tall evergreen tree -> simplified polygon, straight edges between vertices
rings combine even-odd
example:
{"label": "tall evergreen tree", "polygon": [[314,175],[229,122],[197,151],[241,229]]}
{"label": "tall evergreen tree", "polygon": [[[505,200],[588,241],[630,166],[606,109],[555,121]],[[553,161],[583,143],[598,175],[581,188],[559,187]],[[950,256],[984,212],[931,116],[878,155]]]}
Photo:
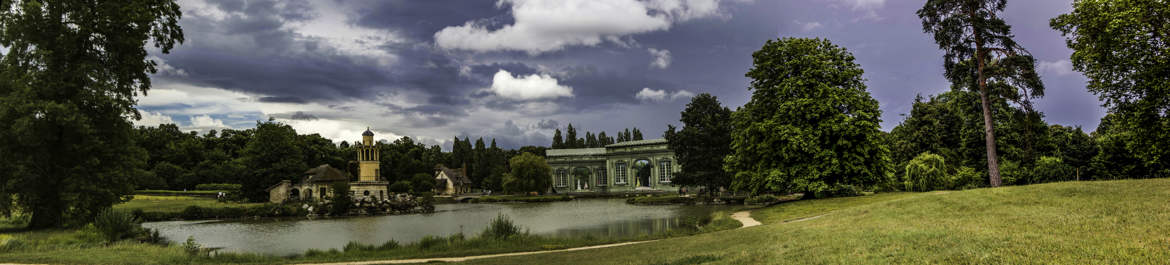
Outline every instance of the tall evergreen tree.
{"label": "tall evergreen tree", "polygon": [[589,148],[594,148],[598,147],[599,143],[597,140],[596,136],[594,135],[590,132],[586,132],[585,145]]}
{"label": "tall evergreen tree", "polygon": [[1006,0],[930,0],[916,13],[922,20],[924,32],[932,34],[940,49],[945,51],[944,59],[945,75],[958,89],[977,90],[980,94],[981,110],[983,114],[989,181],[993,188],[1001,185],[994,124],[991,103],[999,97],[1019,102],[1031,111],[1030,98],[1043,96],[1044,87],[1035,71],[1035,60],[1030,54],[1013,40],[1009,25],[997,14],[1006,8]]}
{"label": "tall evergreen tree", "polygon": [[636,141],[639,140],[644,140],[642,132],[637,128],[635,127],[633,130],[633,134],[631,139]]}
{"label": "tall evergreen tree", "polygon": [[474,152],[475,154],[475,160],[472,168],[468,171],[471,175],[470,177],[474,186],[478,187],[482,185],[483,181],[490,173],[492,164],[491,155],[485,145],[485,143],[481,137],[476,140]]}
{"label": "tall evergreen tree", "polygon": [[43,228],[88,222],[99,212],[122,200],[133,191],[133,178],[142,172],[147,154],[133,142],[133,126],[126,118],[140,119],[134,97],[151,89],[150,74],[157,73],[158,62],[148,59],[144,44],[151,43],[165,54],[184,40],[179,21],[181,14],[179,6],[172,1],[111,0],[107,1],[0,1],[0,45],[6,48],[0,58],[0,128],[0,199],[0,211],[8,212],[14,207],[30,215],[29,228]]}
{"label": "tall evergreen tree", "polygon": [[576,130],[572,125],[571,123],[567,125],[565,141],[566,143],[564,148],[580,148],[577,146],[577,142],[578,144]]}
{"label": "tall evergreen tree", "polygon": [[555,130],[552,142],[551,148],[556,149],[564,148],[564,143],[560,129],[559,128]]}
{"label": "tall evergreen tree", "polygon": [[603,130],[597,136],[598,144],[602,147],[603,147],[612,143],[610,139]]}

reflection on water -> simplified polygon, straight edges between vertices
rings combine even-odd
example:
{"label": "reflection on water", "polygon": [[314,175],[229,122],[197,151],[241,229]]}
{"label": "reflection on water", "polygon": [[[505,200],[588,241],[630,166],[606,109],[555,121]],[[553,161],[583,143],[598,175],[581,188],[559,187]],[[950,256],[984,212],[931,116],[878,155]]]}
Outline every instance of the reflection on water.
{"label": "reflection on water", "polygon": [[172,241],[183,242],[190,235],[204,247],[222,247],[229,251],[262,253],[280,255],[299,254],[310,248],[321,249],[340,248],[352,240],[368,244],[380,244],[392,239],[405,243],[414,242],[427,235],[447,235],[462,232],[470,238],[484,229],[491,219],[502,213],[508,216],[517,224],[536,234],[559,236],[574,236],[593,235],[599,237],[616,237],[657,233],[677,228],[682,218],[705,216],[720,208],[709,206],[638,206],[626,204],[623,199],[588,199],[563,202],[519,204],[452,204],[436,205],[436,213],[426,214],[307,220],[281,220],[229,222],[183,221],[145,223],[145,227],[159,229],[161,234]]}

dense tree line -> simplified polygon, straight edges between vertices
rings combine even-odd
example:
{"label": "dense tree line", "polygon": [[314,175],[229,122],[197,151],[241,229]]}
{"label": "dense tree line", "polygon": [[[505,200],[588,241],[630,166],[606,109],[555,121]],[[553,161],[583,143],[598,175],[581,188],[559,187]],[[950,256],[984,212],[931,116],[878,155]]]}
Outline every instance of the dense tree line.
{"label": "dense tree line", "polygon": [[[214,183],[229,183],[242,184],[244,197],[256,201],[266,200],[264,189],[282,180],[295,180],[310,168],[326,164],[346,172],[356,181],[358,169],[354,145],[344,140],[338,144],[317,134],[300,135],[291,126],[271,120],[257,123],[255,128],[243,130],[226,129],[219,131],[212,130],[200,136],[197,132],[183,132],[175,124],[163,124],[156,127],[139,127],[133,131],[137,145],[149,155],[133,182],[138,189],[165,189],[178,190],[193,189],[197,184]],[[508,166],[508,159],[525,152],[540,156],[544,155],[544,147],[527,146],[516,150],[505,150],[497,146],[494,139],[487,145],[482,137],[472,143],[469,137],[454,140],[452,152],[443,152],[439,145],[428,146],[409,137],[403,137],[392,141],[379,143],[381,179],[417,191],[429,191],[434,184],[433,175],[435,167],[440,164],[453,168],[465,167],[474,187],[503,191],[504,175],[511,170]]]}

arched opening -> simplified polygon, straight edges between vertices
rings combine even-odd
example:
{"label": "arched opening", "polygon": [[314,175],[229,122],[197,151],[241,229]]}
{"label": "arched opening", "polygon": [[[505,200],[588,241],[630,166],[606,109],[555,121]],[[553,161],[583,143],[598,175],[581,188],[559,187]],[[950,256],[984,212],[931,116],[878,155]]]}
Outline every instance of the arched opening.
{"label": "arched opening", "polygon": [[327,192],[327,188],[323,187],[319,188],[319,196],[326,197],[328,193]]}
{"label": "arched opening", "polygon": [[574,186],[575,190],[585,190],[589,189],[590,178],[591,172],[588,168],[582,167],[578,167],[573,169],[572,174],[574,177]]}
{"label": "arched opening", "polygon": [[299,190],[295,188],[294,188],[290,190],[288,195],[288,199],[294,201],[299,200],[300,198]]}
{"label": "arched opening", "polygon": [[651,186],[651,162],[646,159],[640,159],[633,162],[633,167],[635,175],[635,178],[637,182],[637,186],[642,187],[647,187]]}
{"label": "arched opening", "polygon": [[310,189],[306,189],[304,193],[304,199],[307,200],[312,200],[313,198],[313,191],[310,187]]}

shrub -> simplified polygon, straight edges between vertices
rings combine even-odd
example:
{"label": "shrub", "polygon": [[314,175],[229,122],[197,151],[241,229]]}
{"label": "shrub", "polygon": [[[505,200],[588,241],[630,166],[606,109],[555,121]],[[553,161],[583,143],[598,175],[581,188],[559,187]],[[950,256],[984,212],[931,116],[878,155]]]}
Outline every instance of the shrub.
{"label": "shrub", "polygon": [[240,184],[216,183],[209,183],[207,184],[199,184],[195,186],[195,190],[200,190],[231,191],[236,191],[240,190],[241,186]]}
{"label": "shrub", "polygon": [[1042,156],[1036,162],[1035,166],[1032,171],[1033,180],[1032,183],[1037,183],[1058,181],[1062,181],[1071,179],[1070,176],[1074,174],[1074,168],[1068,165],[1063,163],[1062,159],[1058,157]]}
{"label": "shrub", "polygon": [[945,172],[945,161],[941,156],[927,152],[924,152],[913,159],[906,165],[905,170],[904,185],[907,191],[928,191],[949,188],[948,179]]}
{"label": "shrub", "polygon": [[389,188],[390,192],[397,193],[405,193],[410,192],[411,188],[411,183],[408,181],[397,181],[389,186]]}
{"label": "shrub", "polygon": [[137,218],[131,213],[124,211],[119,211],[111,209],[105,209],[96,216],[94,222],[95,227],[106,241],[111,242],[134,236],[141,228]]}
{"label": "shrub", "polygon": [[817,194],[814,194],[815,198],[842,197],[859,196],[863,194],[861,188],[853,185],[847,184],[835,184],[827,189],[822,190],[817,192]]}
{"label": "shrub", "polygon": [[193,237],[194,236],[189,236],[185,242],[181,245],[185,252],[190,255],[196,255],[200,253],[201,249],[201,245],[197,243],[196,242]]}
{"label": "shrub", "polygon": [[759,195],[750,197],[745,200],[745,204],[754,205],[768,205],[779,201],[779,198],[774,195],[770,194]]}
{"label": "shrub", "polygon": [[4,234],[0,234],[0,251],[9,251],[21,248],[22,242],[18,239],[11,235]]}
{"label": "shrub", "polygon": [[446,239],[441,237],[428,235],[429,236],[425,236],[418,241],[419,248],[424,249],[429,249],[435,247],[440,246],[446,243]]}
{"label": "shrub", "polygon": [[377,248],[379,250],[390,250],[398,248],[400,246],[399,242],[396,241],[392,239],[384,243]]}
{"label": "shrub", "polygon": [[1029,179],[1027,170],[1017,162],[1009,160],[1002,160],[1000,164],[1001,181],[1003,185],[1014,185],[1026,183],[1027,179]]}
{"label": "shrub", "polygon": [[336,216],[340,216],[348,214],[353,203],[353,201],[350,195],[350,189],[348,183],[340,182],[332,186],[334,195],[331,202],[331,213]]}
{"label": "shrub", "polygon": [[504,214],[499,214],[496,218],[492,219],[481,235],[482,238],[486,238],[500,240],[506,239],[513,236],[519,235],[521,232],[521,227],[515,224]]}
{"label": "shrub", "polygon": [[950,188],[955,190],[970,189],[980,187],[985,181],[981,172],[976,172],[973,168],[962,166],[951,177],[950,184]]}
{"label": "shrub", "polygon": [[426,192],[432,192],[435,186],[435,181],[433,176],[427,173],[418,173],[413,176],[410,181],[412,185],[412,190],[415,195],[420,194]]}
{"label": "shrub", "polygon": [[355,241],[351,241],[345,245],[343,249],[344,252],[361,251],[371,251],[376,249],[374,246],[370,245],[363,244],[359,242]]}
{"label": "shrub", "polygon": [[192,205],[185,208],[181,213],[182,218],[189,220],[201,219],[204,216],[203,212],[204,212],[202,207]]}

